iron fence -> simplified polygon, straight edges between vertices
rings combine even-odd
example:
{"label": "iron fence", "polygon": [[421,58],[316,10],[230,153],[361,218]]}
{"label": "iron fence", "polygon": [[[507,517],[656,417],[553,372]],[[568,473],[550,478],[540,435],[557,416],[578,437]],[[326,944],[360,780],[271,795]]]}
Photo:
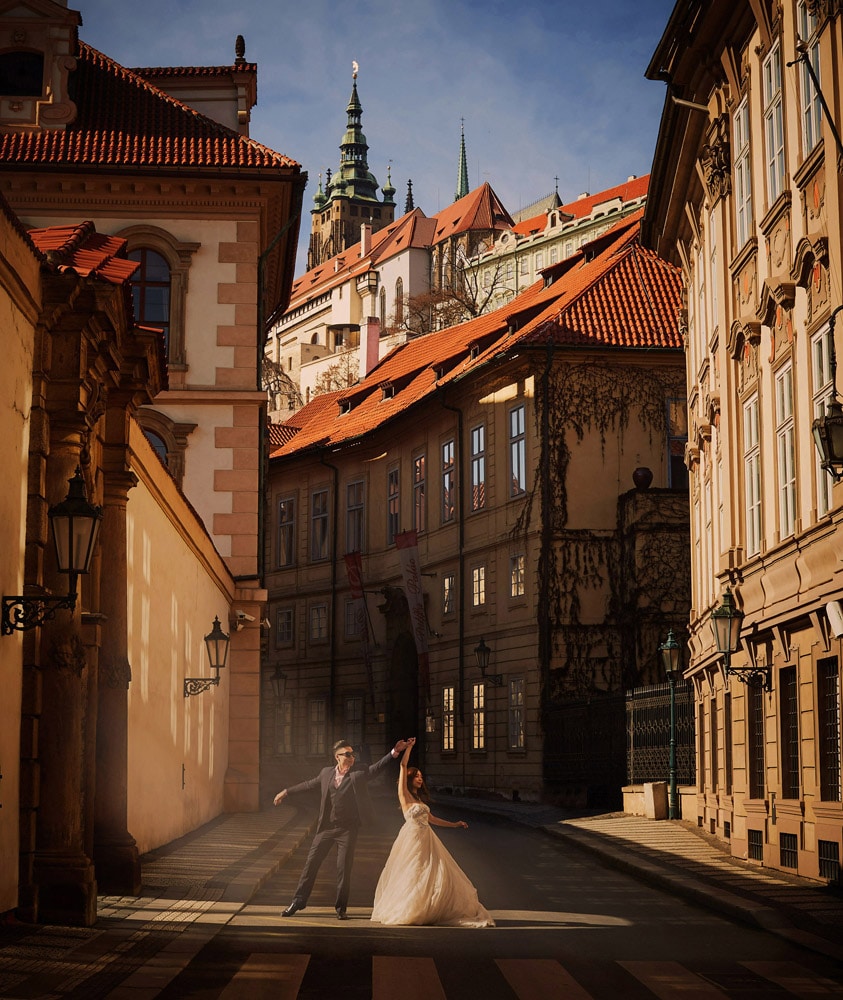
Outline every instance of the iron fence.
{"label": "iron fence", "polygon": [[[626,694],[627,784],[669,780],[670,716],[670,684],[666,683],[632,689]],[[676,763],[677,784],[692,786],[695,782],[695,728],[693,690],[686,682],[676,683],[675,694]]]}

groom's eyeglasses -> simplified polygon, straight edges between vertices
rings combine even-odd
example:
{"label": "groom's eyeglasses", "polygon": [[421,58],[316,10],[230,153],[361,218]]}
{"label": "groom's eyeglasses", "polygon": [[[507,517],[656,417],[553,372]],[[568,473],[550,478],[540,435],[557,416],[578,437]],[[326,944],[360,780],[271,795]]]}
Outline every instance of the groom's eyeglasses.
{"label": "groom's eyeglasses", "polygon": [[351,752],[343,752],[345,753],[340,753],[336,755],[339,757],[351,758],[355,757],[355,753]]}

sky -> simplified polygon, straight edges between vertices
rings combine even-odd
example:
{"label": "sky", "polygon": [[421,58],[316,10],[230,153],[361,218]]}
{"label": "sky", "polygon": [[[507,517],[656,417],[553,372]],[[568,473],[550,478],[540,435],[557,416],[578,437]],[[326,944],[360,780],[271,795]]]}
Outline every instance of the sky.
{"label": "sky", "polygon": [[453,202],[457,186],[460,130],[464,126],[470,189],[488,181],[511,214],[558,189],[562,202],[574,201],[583,192],[595,193],[650,171],[665,89],[663,84],[643,78],[673,8],[674,0],[360,0],[175,0],[69,0],[68,6],[82,13],[81,38],[124,66],[230,65],[237,34],[244,36],[247,60],[258,64],[258,102],[252,113],[250,137],[298,161],[308,173],[296,273],[304,272],[311,211],[320,173],[337,170],[352,84],[352,61],[359,63],[358,88],[370,170],[383,186],[390,166],[398,217],[403,213],[408,179],[412,179],[414,204],[430,216]]}

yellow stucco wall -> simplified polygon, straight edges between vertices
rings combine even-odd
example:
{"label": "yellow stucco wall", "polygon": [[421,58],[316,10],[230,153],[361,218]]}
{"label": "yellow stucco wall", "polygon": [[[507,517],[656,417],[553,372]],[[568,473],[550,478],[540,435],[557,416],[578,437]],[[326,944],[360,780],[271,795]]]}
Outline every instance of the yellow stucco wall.
{"label": "yellow stucco wall", "polygon": [[127,511],[129,603],[129,651],[132,674],[129,695],[128,827],[142,853],[180,836],[221,813],[223,802],[223,785],[228,759],[229,676],[224,670],[218,687],[187,699],[183,695],[183,678],[210,676],[204,641],[216,615],[227,633],[233,581],[197,517],[182,498],[137,427],[132,439],[133,470],[141,481],[130,493]]}

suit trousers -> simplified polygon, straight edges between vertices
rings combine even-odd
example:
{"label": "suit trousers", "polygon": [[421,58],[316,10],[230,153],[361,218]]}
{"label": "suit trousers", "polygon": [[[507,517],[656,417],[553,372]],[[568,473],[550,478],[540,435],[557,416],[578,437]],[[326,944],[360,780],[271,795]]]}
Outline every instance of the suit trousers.
{"label": "suit trousers", "polygon": [[294,901],[304,908],[312,891],[319,869],[331,850],[335,845],[337,852],[337,887],[335,907],[339,910],[346,910],[350,891],[350,879],[359,827],[350,827],[330,826],[316,833],[312,843],[294,895]]}

